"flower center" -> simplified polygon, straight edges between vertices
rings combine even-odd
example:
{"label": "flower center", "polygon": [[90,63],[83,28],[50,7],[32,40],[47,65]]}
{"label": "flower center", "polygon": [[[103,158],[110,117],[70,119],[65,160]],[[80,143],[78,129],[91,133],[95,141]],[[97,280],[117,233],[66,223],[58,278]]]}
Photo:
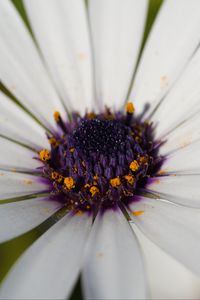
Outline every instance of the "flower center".
{"label": "flower center", "polygon": [[61,130],[63,134],[57,133],[49,137],[49,141],[51,145],[51,152],[43,148],[39,153],[39,159],[44,162],[43,173],[50,183],[52,197],[57,197],[58,200],[64,202],[69,209],[87,210],[94,211],[100,207],[107,208],[114,207],[118,204],[125,205],[134,200],[134,196],[138,193],[139,189],[147,184],[149,178],[155,175],[159,168],[162,162],[162,158],[158,156],[158,149],[153,139],[153,132],[152,125],[147,122],[142,122],[134,117],[134,107],[132,103],[128,103],[125,115],[123,112],[112,113],[108,108],[101,114],[90,113],[81,118],[78,114],[73,114],[71,122],[64,123],[58,112],[54,112],[54,118]]}
{"label": "flower center", "polygon": [[110,120],[92,119],[94,120],[84,120],[80,125],[75,131],[73,135],[74,142],[77,149],[78,149],[83,153],[90,156],[92,153],[108,155],[124,149],[126,143],[127,137],[129,130],[129,128],[122,123],[115,120],[114,121]]}

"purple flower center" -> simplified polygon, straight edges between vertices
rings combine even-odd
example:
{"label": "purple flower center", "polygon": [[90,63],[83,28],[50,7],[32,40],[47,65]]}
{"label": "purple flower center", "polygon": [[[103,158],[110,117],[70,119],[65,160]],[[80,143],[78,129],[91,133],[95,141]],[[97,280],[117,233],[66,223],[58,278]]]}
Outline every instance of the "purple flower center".
{"label": "purple flower center", "polygon": [[163,158],[158,156],[158,147],[153,138],[153,125],[135,118],[133,112],[133,106],[129,105],[129,109],[125,114],[121,112],[113,113],[107,108],[102,114],[90,113],[81,118],[78,114],[74,114],[71,121],[64,123],[58,112],[55,112],[54,117],[59,127],[58,132],[48,138],[51,145],[51,151],[44,149],[40,151],[39,155],[40,159],[44,162],[43,171],[44,176],[49,180],[51,189],[51,195],[64,203],[70,210],[82,210],[95,211],[100,208],[113,208],[117,205],[128,205],[148,182],[149,179],[157,173],[162,163]]}

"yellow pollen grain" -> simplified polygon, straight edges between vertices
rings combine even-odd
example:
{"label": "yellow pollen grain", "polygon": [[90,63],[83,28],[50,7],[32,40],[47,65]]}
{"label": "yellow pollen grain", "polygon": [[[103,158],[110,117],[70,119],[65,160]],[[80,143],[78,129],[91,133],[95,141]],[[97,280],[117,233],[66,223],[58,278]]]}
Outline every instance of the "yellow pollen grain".
{"label": "yellow pollen grain", "polygon": [[58,122],[60,119],[60,113],[57,111],[55,111],[53,115],[55,121]]}
{"label": "yellow pollen grain", "polygon": [[139,169],[139,165],[137,161],[135,160],[131,162],[129,166],[130,169],[134,172],[138,170]]}
{"label": "yellow pollen grain", "polygon": [[75,187],[75,182],[73,178],[71,177],[65,177],[64,180],[64,184],[66,187],[66,188],[70,190]]}
{"label": "yellow pollen grain", "polygon": [[99,190],[96,186],[92,186],[90,189],[90,193],[92,194],[92,197],[96,195],[95,194],[99,192]]}
{"label": "yellow pollen grain", "polygon": [[138,211],[134,211],[130,213],[132,213],[132,215],[137,216],[143,215],[144,213],[144,211],[142,210]]}
{"label": "yellow pollen grain", "polygon": [[89,209],[90,209],[90,205],[87,205],[86,208]]}
{"label": "yellow pollen grain", "polygon": [[132,102],[128,102],[126,105],[126,112],[130,114],[132,114],[135,110],[134,104]]}
{"label": "yellow pollen grain", "polygon": [[84,188],[90,188],[90,184],[86,184],[85,183]]}
{"label": "yellow pollen grain", "polygon": [[98,176],[96,175],[94,176],[93,177],[94,180],[98,180]]}
{"label": "yellow pollen grain", "polygon": [[117,178],[110,179],[110,183],[112,187],[116,187],[120,186],[121,182],[120,178],[119,177],[115,177]]}
{"label": "yellow pollen grain", "polygon": [[131,175],[126,175],[125,178],[129,184],[133,185],[135,180],[135,178]]}
{"label": "yellow pollen grain", "polygon": [[75,150],[75,148],[70,148],[69,152],[70,151],[72,154]]}
{"label": "yellow pollen grain", "polygon": [[46,161],[50,160],[51,157],[50,153],[47,149],[43,149],[39,152],[39,156],[41,160],[46,162]]}
{"label": "yellow pollen grain", "polygon": [[54,180],[58,179],[59,175],[58,173],[54,171],[54,172],[51,173],[51,178]]}
{"label": "yellow pollen grain", "polygon": [[63,180],[63,176],[59,174],[58,178],[57,179],[57,180],[60,184]]}

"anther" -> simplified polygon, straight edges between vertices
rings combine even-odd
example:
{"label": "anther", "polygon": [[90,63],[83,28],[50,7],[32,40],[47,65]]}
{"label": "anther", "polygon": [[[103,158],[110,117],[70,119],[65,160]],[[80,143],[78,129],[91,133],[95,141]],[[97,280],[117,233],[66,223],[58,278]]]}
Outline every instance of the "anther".
{"label": "anther", "polygon": [[73,189],[75,186],[75,180],[71,177],[65,177],[64,180],[64,186],[69,190]]}
{"label": "anther", "polygon": [[133,114],[135,110],[135,108],[132,102],[128,102],[126,105],[126,114],[127,112],[126,119],[126,123],[128,126],[131,122]]}
{"label": "anther", "polygon": [[90,189],[90,192],[92,195],[93,198],[97,192],[98,194],[99,190],[96,186],[92,186]]}
{"label": "anther", "polygon": [[129,166],[130,169],[134,172],[135,172],[139,169],[139,165],[137,161],[135,160],[131,162]]}
{"label": "anther", "polygon": [[54,117],[54,119],[59,126],[63,131],[63,132],[67,132],[67,129],[63,121],[59,112],[57,111],[55,111],[53,115]]}
{"label": "anther", "polygon": [[43,149],[39,152],[39,156],[41,160],[45,162],[49,161],[51,157],[50,153],[47,149]]}
{"label": "anther", "polygon": [[124,177],[130,185],[133,185],[135,181],[135,178],[131,175],[125,175]]}
{"label": "anther", "polygon": [[110,183],[112,187],[116,187],[120,186],[121,182],[120,178],[119,177],[115,177],[117,178],[110,179]]}

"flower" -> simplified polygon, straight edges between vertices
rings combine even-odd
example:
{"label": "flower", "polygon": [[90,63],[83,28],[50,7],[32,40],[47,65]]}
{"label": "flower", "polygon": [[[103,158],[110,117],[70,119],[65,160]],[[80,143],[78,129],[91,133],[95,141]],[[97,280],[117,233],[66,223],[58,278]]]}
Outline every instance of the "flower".
{"label": "flower", "polygon": [[[30,247],[14,266],[2,285],[0,293],[1,298],[63,298],[69,295],[82,268],[84,296],[89,299],[122,298],[129,299],[148,298],[148,285],[154,272],[146,279],[143,258],[138,239],[144,244],[140,231],[161,248],[196,274],[200,274],[199,255],[200,246],[199,177],[199,75],[200,53],[199,49],[200,1],[166,1],[163,5],[142,55],[132,83],[132,77],[136,66],[146,17],[147,0],[90,0],[86,9],[84,1],[26,0],[25,5],[34,35],[34,41],[10,1],[0,1],[0,29],[1,37],[0,52],[0,79],[9,91],[20,101],[21,108],[1,92],[0,97],[1,104],[0,115],[1,123],[0,192],[2,204],[0,210],[1,222],[0,237],[3,242],[30,230],[53,216],[57,218],[53,225]],[[123,111],[130,86],[129,99],[134,100],[134,106],[130,100],[124,113]]]}

